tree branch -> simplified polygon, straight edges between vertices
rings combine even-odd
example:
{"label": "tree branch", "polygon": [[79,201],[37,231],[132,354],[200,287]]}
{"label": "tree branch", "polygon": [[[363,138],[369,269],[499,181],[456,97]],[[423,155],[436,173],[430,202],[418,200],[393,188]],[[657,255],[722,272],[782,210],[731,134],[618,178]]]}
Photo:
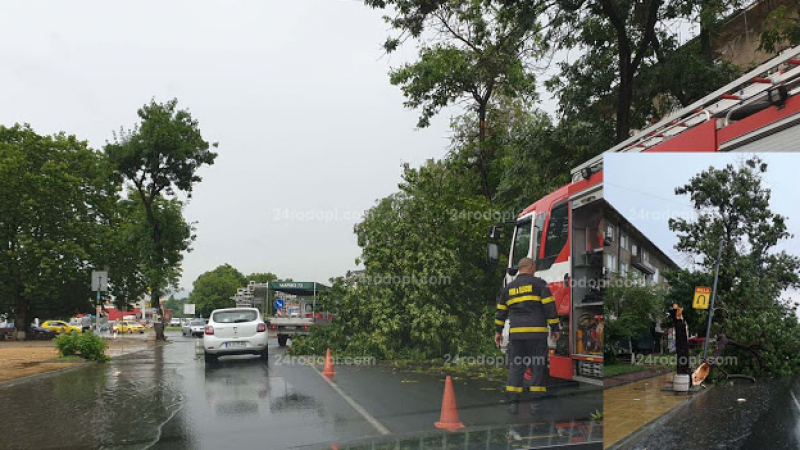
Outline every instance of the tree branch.
{"label": "tree branch", "polygon": [[648,17],[645,26],[644,35],[638,46],[635,57],[634,56],[631,68],[631,73],[635,72],[642,61],[646,52],[646,50],[655,36],[655,27],[658,17],[658,11],[661,4],[661,0],[651,0],[649,4]]}
{"label": "tree branch", "polygon": [[482,50],[478,48],[471,42],[462,36],[452,28],[444,17],[439,13],[434,13],[434,15],[448,31],[453,37],[462,42],[478,54],[482,54]]}

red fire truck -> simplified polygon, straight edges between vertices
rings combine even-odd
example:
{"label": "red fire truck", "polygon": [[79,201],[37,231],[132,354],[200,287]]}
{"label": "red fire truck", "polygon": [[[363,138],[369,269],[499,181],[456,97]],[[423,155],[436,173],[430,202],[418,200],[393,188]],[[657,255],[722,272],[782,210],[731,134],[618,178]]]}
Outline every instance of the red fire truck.
{"label": "red fire truck", "polygon": [[[602,384],[602,349],[603,307],[601,287],[604,276],[603,249],[608,240],[604,228],[605,213],[612,209],[603,198],[602,154],[572,170],[571,182],[533,203],[522,211],[517,218],[509,256],[508,272],[503,284],[513,279],[518,261],[523,257],[531,257],[537,261],[537,275],[548,282],[555,299],[562,330],[561,338],[551,350],[550,375],[560,378]],[[800,151],[800,71],[800,46],[788,50],[719,90],[657,122],[605,152]],[[496,256],[496,245],[490,244],[490,259]],[[493,227],[490,237],[497,238],[497,227]]]}

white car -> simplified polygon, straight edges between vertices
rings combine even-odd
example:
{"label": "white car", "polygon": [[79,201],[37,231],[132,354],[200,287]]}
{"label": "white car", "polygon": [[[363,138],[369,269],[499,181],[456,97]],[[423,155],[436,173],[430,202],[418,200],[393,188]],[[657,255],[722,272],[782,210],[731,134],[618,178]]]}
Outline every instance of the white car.
{"label": "white car", "polygon": [[170,326],[176,327],[181,326],[181,319],[179,318],[172,318],[170,322]]}
{"label": "white car", "polygon": [[213,311],[209,321],[204,330],[203,343],[205,362],[209,364],[216,362],[217,358],[224,355],[251,354],[259,355],[265,362],[268,358],[268,338],[267,327],[259,310],[255,308],[227,308]]}
{"label": "white car", "polygon": [[182,332],[183,336],[195,336],[199,337],[203,335],[204,329],[208,319],[204,319],[196,318],[198,319],[193,319],[186,323],[182,328]]}

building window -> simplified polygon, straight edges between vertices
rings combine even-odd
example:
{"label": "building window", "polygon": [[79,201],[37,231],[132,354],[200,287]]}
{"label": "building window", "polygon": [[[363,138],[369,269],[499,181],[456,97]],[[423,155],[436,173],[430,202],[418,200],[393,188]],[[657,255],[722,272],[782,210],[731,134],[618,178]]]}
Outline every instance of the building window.
{"label": "building window", "polygon": [[616,257],[615,255],[610,253],[606,253],[606,268],[610,271],[614,272],[617,270],[616,263]]}
{"label": "building window", "polygon": [[626,277],[628,273],[628,264],[624,262],[621,262],[620,265],[620,274],[624,277]]}
{"label": "building window", "polygon": [[627,235],[624,231],[620,230],[619,236],[620,242],[620,247],[623,249],[627,250],[628,248],[628,244]]}
{"label": "building window", "polygon": [[634,256],[638,254],[637,251],[638,249],[636,244],[634,243],[632,243],[631,246],[631,254],[634,255]]}
{"label": "building window", "polygon": [[605,239],[611,242],[615,241],[614,240],[614,227],[611,223],[606,225]]}
{"label": "building window", "polygon": [[660,269],[656,268],[654,273],[653,276],[653,282],[655,283],[659,283],[659,270]]}

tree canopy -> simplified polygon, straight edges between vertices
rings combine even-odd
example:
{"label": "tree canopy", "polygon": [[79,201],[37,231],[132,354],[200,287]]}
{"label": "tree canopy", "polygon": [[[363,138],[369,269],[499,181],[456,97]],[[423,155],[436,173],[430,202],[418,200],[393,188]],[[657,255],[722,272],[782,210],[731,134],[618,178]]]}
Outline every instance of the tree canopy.
{"label": "tree canopy", "polygon": [[[160,296],[175,281],[174,270],[192,238],[180,214],[180,203],[173,197],[178,190],[190,197],[195,183],[202,181],[197,171],[203,166],[213,164],[217,154],[209,149],[213,146],[203,139],[197,122],[188,111],[177,107],[177,100],[173,99],[165,103],[150,102],[137,111],[141,122],[129,131],[122,130],[113,143],[107,143],[105,150],[116,173],[130,185],[146,220],[149,242],[147,246],[141,240],[139,249],[144,251],[146,268],[143,272],[156,307],[161,315]],[[157,339],[164,339],[163,330],[157,329]]]}
{"label": "tree canopy", "polygon": [[[768,169],[767,164],[755,156],[737,166],[730,163],[723,168],[711,167],[693,177],[684,185],[676,188],[676,193],[690,197],[698,214],[697,220],[671,219],[668,225],[680,237],[676,248],[694,260],[694,270],[667,275],[669,282],[679,288],[673,292],[685,292],[692,287],[686,285],[705,279],[705,286],[711,286],[718,249],[721,241],[722,249],[716,305],[720,310],[715,313],[712,336],[723,332],[728,338],[746,345],[759,345],[760,352],[767,364],[762,367],[746,354],[739,354],[737,369],[758,373],[785,375],[799,371],[800,365],[794,356],[800,352],[800,324],[795,312],[796,306],[784,296],[787,289],[800,287],[800,258],[774,247],[791,236],[787,230],[787,218],[770,209],[771,190],[764,186],[763,175]],[[703,331],[707,313],[700,313],[696,321]],[[687,296],[676,302],[685,305]]]}
{"label": "tree canopy", "polygon": [[62,133],[52,136],[40,136],[27,125],[16,125],[11,127],[0,126],[0,233],[3,249],[0,253],[0,304],[9,309],[14,317],[18,330],[25,330],[33,317],[64,316],[91,309],[90,274],[96,268],[101,251],[100,241],[104,232],[103,227],[113,215],[117,187],[111,180],[104,155],[89,148],[86,142]]}

